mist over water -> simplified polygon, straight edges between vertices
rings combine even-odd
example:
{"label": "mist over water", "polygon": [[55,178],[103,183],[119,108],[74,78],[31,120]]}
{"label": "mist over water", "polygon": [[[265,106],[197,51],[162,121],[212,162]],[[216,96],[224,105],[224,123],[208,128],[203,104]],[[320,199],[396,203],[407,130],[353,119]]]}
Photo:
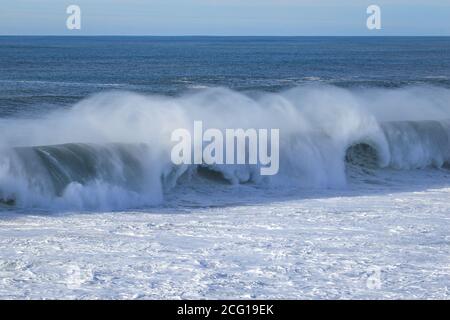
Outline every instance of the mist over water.
{"label": "mist over water", "polygon": [[[144,94],[122,91],[104,92],[82,100],[65,110],[56,110],[38,118],[4,118],[0,120],[0,198],[4,204],[51,209],[92,209],[107,210],[132,208],[161,204],[182,176],[196,176],[199,166],[174,166],[169,158],[173,144],[170,139],[172,131],[179,128],[192,129],[194,121],[203,121],[204,128],[280,129],[280,170],[276,176],[260,176],[257,165],[221,165],[201,166],[201,170],[213,173],[228,184],[223,188],[230,188],[234,184],[248,183],[273,188],[288,186],[303,188],[345,188],[349,180],[362,177],[347,174],[353,167],[390,168],[408,170],[443,166],[449,161],[450,139],[450,89],[426,85],[418,85],[399,88],[340,88],[332,85],[310,84],[274,93],[264,91],[240,92],[221,87],[200,89],[175,96]],[[189,183],[200,183],[195,178]]]}

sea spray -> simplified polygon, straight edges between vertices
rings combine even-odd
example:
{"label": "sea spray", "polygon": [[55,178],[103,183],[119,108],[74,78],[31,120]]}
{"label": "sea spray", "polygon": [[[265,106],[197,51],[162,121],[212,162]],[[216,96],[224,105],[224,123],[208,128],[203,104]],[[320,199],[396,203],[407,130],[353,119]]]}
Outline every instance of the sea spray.
{"label": "sea spray", "polygon": [[[165,196],[184,174],[195,174],[200,169],[215,172],[231,184],[248,183],[263,184],[275,188],[290,186],[302,188],[341,188],[347,186],[346,160],[378,168],[416,169],[431,166],[441,167],[449,161],[449,114],[450,89],[422,86],[391,89],[344,89],[331,86],[308,85],[277,93],[256,92],[244,93],[222,88],[211,88],[175,97],[169,97],[122,92],[102,93],[83,100],[68,110],[57,111],[36,119],[3,119],[0,123],[0,199],[4,204],[28,207],[113,210],[161,204]],[[272,176],[261,176],[259,164],[213,164],[173,165],[170,156],[172,146],[171,133],[178,128],[193,129],[194,120],[202,120],[205,129],[254,128],[280,129],[279,146],[279,172]]]}
{"label": "sea spray", "polygon": [[225,129],[225,132],[214,128],[210,128],[203,132],[203,125],[202,121],[194,121],[194,129],[193,136],[189,130],[182,128],[177,129],[172,132],[171,141],[176,143],[171,152],[171,160],[175,165],[179,165],[183,164],[188,165],[206,165],[210,166],[221,165],[260,165],[260,175],[274,175],[278,173],[279,167],[279,129],[270,129],[270,137],[267,129],[258,129],[250,128],[245,130],[241,128],[235,129]]}

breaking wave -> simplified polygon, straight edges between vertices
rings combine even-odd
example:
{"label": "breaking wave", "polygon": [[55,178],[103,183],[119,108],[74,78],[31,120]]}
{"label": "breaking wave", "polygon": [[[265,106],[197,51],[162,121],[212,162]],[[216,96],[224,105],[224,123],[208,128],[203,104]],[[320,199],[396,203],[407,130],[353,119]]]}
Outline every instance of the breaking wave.
{"label": "breaking wave", "polygon": [[[113,92],[96,95],[80,102],[68,110],[54,112],[38,119],[0,119],[0,203],[25,207],[111,210],[154,205],[162,203],[165,193],[170,192],[181,176],[201,175],[215,181],[221,180],[230,184],[249,183],[261,184],[276,188],[287,185],[302,188],[344,188],[349,178],[348,171],[355,166],[380,170],[387,168],[406,170],[446,166],[450,160],[450,89],[423,86],[392,89],[346,89],[321,85],[307,85],[279,93],[241,93],[222,88],[209,88],[178,97],[148,96],[125,92]],[[280,170],[276,176],[260,176],[258,165],[186,165],[176,166],[170,162],[170,152],[173,145],[170,139],[172,131],[178,128],[192,129],[193,122],[201,119],[205,128],[253,128],[280,129]]]}

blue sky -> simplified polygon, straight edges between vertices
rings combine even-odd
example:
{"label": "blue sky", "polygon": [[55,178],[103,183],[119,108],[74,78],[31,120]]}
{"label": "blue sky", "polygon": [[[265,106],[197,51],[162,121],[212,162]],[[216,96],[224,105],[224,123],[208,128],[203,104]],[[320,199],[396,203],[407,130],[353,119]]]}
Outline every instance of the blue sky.
{"label": "blue sky", "polygon": [[[280,0],[93,0],[0,0],[0,35],[43,35],[47,34],[58,35],[450,35],[450,0]],[[376,4],[381,7],[382,19],[382,29],[369,31],[366,27],[366,7],[371,4]],[[66,30],[66,8],[72,4],[79,5],[82,11],[82,30]]]}

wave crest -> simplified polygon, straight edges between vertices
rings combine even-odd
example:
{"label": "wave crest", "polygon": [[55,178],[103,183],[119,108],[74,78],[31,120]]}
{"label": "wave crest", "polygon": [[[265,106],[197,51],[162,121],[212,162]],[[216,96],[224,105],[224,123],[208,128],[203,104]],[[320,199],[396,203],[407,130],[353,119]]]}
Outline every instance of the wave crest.
{"label": "wave crest", "polygon": [[[161,203],[165,191],[169,192],[181,176],[187,173],[200,174],[215,181],[227,181],[232,184],[253,182],[276,187],[290,185],[301,187],[326,188],[340,188],[346,185],[348,164],[377,169],[388,167],[396,169],[416,169],[431,166],[440,167],[449,163],[450,137],[450,122],[446,119],[450,107],[442,101],[450,101],[450,90],[430,87],[415,87],[400,89],[353,90],[316,85],[300,87],[280,93],[240,93],[222,88],[210,88],[178,97],[147,96],[124,92],[115,92],[97,95],[82,101],[68,110],[55,112],[40,119],[1,119],[0,124],[0,201],[6,204],[49,208],[104,209],[118,209],[151,205]],[[170,160],[170,133],[177,128],[192,129],[193,121],[202,120],[205,128],[253,128],[280,129],[280,173],[272,177],[260,176],[258,165],[174,166]]]}

